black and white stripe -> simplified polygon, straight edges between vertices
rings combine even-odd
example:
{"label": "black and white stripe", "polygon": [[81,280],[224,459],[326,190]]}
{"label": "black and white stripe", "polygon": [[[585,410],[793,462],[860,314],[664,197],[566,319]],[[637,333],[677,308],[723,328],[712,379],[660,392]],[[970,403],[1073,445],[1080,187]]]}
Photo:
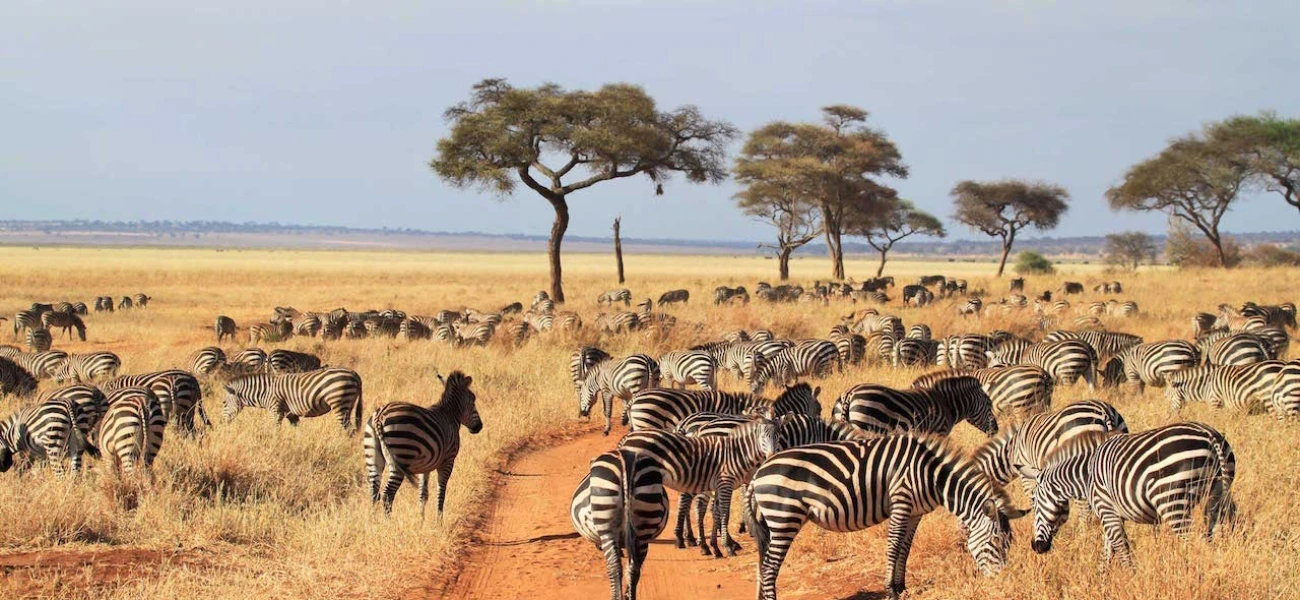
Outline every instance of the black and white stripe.
{"label": "black and white stripe", "polygon": [[944,370],[925,374],[912,382],[912,387],[922,389],[930,388],[938,381],[953,377],[969,376],[977,379],[992,403],[995,416],[1000,419],[1005,417],[1012,421],[1048,410],[1051,406],[1054,384],[1050,375],[1042,368],[1032,365],[1014,365],[971,370]]}
{"label": "black and white stripe", "polygon": [[[570,506],[571,522],[580,536],[596,545],[606,558],[607,573],[611,587],[611,600],[635,599],[642,565],[648,553],[649,545],[666,527],[669,515],[669,500],[664,484],[666,474],[662,466],[653,457],[624,449],[603,453],[592,460],[589,471],[575,491]],[[627,558],[626,568],[621,561],[625,554]]]}
{"label": "black and white stripe", "polygon": [[54,369],[54,378],[57,383],[71,382],[76,383],[115,378],[121,367],[121,358],[111,351],[96,351],[87,353],[76,353],[68,355],[65,361]]}
{"label": "black and white stripe", "polygon": [[1272,403],[1271,398],[1276,379],[1286,364],[1279,361],[1265,361],[1247,365],[1208,365],[1177,371],[1166,375],[1166,398],[1170,401],[1171,409],[1176,414],[1186,402],[1206,402],[1214,407],[1249,413],[1259,412]]}
{"label": "black and white stripe", "polygon": [[612,358],[608,353],[595,346],[583,346],[570,354],[569,371],[574,386],[575,392],[580,393],[588,374],[593,367]]}
{"label": "black and white stripe", "polygon": [[108,408],[99,426],[97,441],[101,454],[109,459],[115,470],[120,476],[134,476],[141,468],[152,477],[151,468],[162,446],[167,420],[160,400],[150,389],[142,387],[123,387],[107,393]]}
{"label": "black and white stripe", "polygon": [[758,361],[750,377],[749,384],[754,393],[761,392],[770,381],[780,386],[787,385],[802,377],[825,377],[833,371],[842,371],[843,367],[838,349],[834,343],[824,340],[804,340],[768,356],[757,353],[750,354],[751,359]]}
{"label": "black and white stripe", "polygon": [[77,425],[80,410],[76,404],[64,398],[51,398],[40,403],[19,409],[5,420],[0,422],[0,472],[6,472],[20,459],[20,469],[37,460],[48,460],[57,476],[63,476],[65,459],[69,464],[74,474],[81,469],[81,454],[88,451],[95,455],[96,450],[86,439]]}
{"label": "black and white stripe", "polygon": [[986,335],[968,333],[953,335],[943,338],[938,344],[936,351],[936,361],[938,365],[970,369],[984,368],[988,362],[988,352],[993,349],[994,345],[991,339]]}
{"label": "black and white stripe", "polygon": [[206,425],[210,425],[201,403],[202,399],[201,389],[195,376],[185,370],[168,370],[148,373],[121,376],[104,383],[101,387],[105,393],[128,387],[141,387],[149,389],[156,397],[160,404],[165,423],[173,421],[181,432],[188,435],[195,433],[195,418],[198,417]]}
{"label": "black and white stripe", "polygon": [[1258,336],[1251,333],[1236,333],[1217,338],[1211,337],[1204,339],[1198,344],[1207,365],[1247,365],[1271,359],[1270,345]]}
{"label": "black and white stripe", "polygon": [[1072,384],[1082,377],[1087,383],[1090,389],[1094,389],[1098,362],[1096,351],[1088,342],[1077,339],[1068,339],[1054,342],[1042,342],[1034,344],[1017,340],[1012,340],[1005,342],[995,349],[987,353],[991,367],[1019,364],[1029,364],[1037,366],[1048,372],[1056,383]]}
{"label": "black and white stripe", "polygon": [[86,327],[83,320],[76,314],[71,311],[70,306],[68,311],[56,311],[46,312],[41,315],[41,324],[43,328],[49,329],[60,328],[70,341],[72,338],[72,331],[75,330],[80,341],[86,341]]}
{"label": "black and white stripe", "polygon": [[105,393],[95,386],[83,384],[74,384],[50,390],[41,394],[41,403],[56,400],[68,400],[77,406],[76,423],[83,436],[89,438],[108,409],[108,401]]}
{"label": "black and white stripe", "polygon": [[894,354],[892,360],[894,367],[921,367],[935,364],[939,345],[937,341],[909,338],[896,341],[894,348]]}
{"label": "black and white stripe", "polygon": [[1199,349],[1192,343],[1180,339],[1160,342],[1139,344],[1122,351],[1112,359],[1120,361],[1124,381],[1136,386],[1140,394],[1147,385],[1164,388],[1167,374],[1196,367],[1200,363],[1201,357]]}
{"label": "black and white stripe", "polygon": [[267,354],[266,363],[266,368],[268,372],[275,374],[300,373],[321,369],[322,363],[320,358],[311,354],[281,349],[276,349]]}
{"label": "black and white stripe", "polygon": [[57,351],[25,352],[13,346],[0,346],[0,356],[7,358],[23,368],[38,380],[53,379],[59,374],[59,370],[66,362],[68,358],[67,352]]}
{"label": "black and white stripe", "polygon": [[813,388],[804,382],[787,388],[774,400],[743,392],[726,392],[714,390],[677,390],[658,388],[641,392],[633,397],[629,414],[629,427],[631,431],[663,430],[672,428],[695,413],[708,412],[735,415],[761,415],[772,419],[788,413],[799,413],[811,415],[820,415],[822,409],[817,397],[821,388]]}
{"label": "black and white stripe", "polygon": [[25,343],[29,352],[45,352],[51,349],[53,338],[49,330],[39,327],[34,329],[30,329],[26,332]]}
{"label": "black and white stripe", "polygon": [[694,384],[706,390],[711,390],[717,388],[717,377],[718,365],[711,355],[702,351],[672,351],[660,356],[659,365],[663,379],[670,385],[684,389],[689,384]]}
{"label": "black and white stripe", "polygon": [[832,410],[832,418],[845,421],[868,433],[887,435],[900,432],[924,433],[945,436],[963,419],[990,436],[997,433],[998,425],[992,409],[992,401],[974,377],[951,377],[936,382],[929,388],[900,390],[877,384],[860,384],[850,388],[837,399]]}
{"label": "black and white stripe", "polygon": [[224,385],[226,395],[223,405],[223,415],[227,421],[232,421],[243,408],[254,407],[265,409],[273,414],[277,424],[286,419],[294,426],[302,418],[322,416],[333,411],[340,425],[350,437],[361,425],[362,405],[362,380],[354,370],[338,367],[331,367],[305,373],[283,374],[251,374],[232,379]]}
{"label": "black and white stripe", "polygon": [[600,398],[606,422],[604,432],[607,436],[612,426],[613,400],[618,397],[624,404],[623,423],[628,424],[628,415],[633,396],[640,391],[658,387],[661,379],[661,375],[658,363],[650,356],[643,354],[634,354],[622,359],[611,359],[591,367],[580,391],[579,406],[579,416],[588,418],[598,396]]}
{"label": "black and white stripe", "polygon": [[608,304],[612,305],[618,302],[623,302],[626,306],[630,306],[631,302],[631,293],[629,289],[623,288],[621,289],[609,290],[599,295],[597,299],[597,305],[603,305]]}
{"label": "black and white stripe", "polygon": [[35,392],[38,386],[37,378],[21,365],[6,357],[0,355],[0,396],[14,395],[20,397],[26,397]]}
{"label": "black and white stripe", "polygon": [[976,451],[971,459],[998,485],[1005,485],[1020,477],[1027,496],[1031,494],[1034,482],[1034,474],[1046,467],[1049,457],[1059,449],[1081,436],[1114,432],[1128,432],[1128,427],[1121,414],[1112,405],[1096,400],[1088,400],[1068,405],[1055,412],[1038,414],[1005,428]]}

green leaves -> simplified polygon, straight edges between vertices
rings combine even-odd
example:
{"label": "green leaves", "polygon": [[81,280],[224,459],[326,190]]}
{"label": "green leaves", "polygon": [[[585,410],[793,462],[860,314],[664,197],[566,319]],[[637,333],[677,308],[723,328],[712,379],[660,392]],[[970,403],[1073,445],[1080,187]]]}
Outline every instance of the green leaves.
{"label": "green leaves", "polygon": [[951,192],[955,205],[954,219],[991,236],[1012,238],[1018,230],[1031,226],[1040,230],[1050,230],[1057,226],[1061,217],[1068,209],[1069,194],[1064,188],[1042,182],[1009,179],[988,183],[969,181],[959,182]]}

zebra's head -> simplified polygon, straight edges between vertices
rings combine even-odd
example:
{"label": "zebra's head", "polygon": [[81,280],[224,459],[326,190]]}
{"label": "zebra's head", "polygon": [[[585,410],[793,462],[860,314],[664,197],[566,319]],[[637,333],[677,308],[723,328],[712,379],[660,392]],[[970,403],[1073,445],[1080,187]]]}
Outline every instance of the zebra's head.
{"label": "zebra's head", "polygon": [[600,393],[599,385],[594,374],[589,372],[588,377],[582,385],[579,391],[579,416],[585,418],[589,418],[591,410]]}
{"label": "zebra's head", "polygon": [[993,576],[999,573],[1005,565],[1008,551],[1012,542],[1012,530],[1010,521],[1024,516],[1028,512],[1008,507],[1007,503],[998,494],[992,495],[967,517],[965,522],[968,532],[966,545],[977,566],[984,575]]}
{"label": "zebra's head", "polygon": [[244,408],[245,402],[236,389],[230,383],[224,386],[225,395],[223,401],[222,415],[226,422],[230,422],[234,420],[239,413]]}
{"label": "zebra's head", "polygon": [[1041,554],[1050,551],[1055,536],[1063,524],[1068,520],[1070,509],[1070,502],[1059,482],[1059,478],[1055,470],[1049,470],[1038,477],[1038,482],[1032,494],[1034,513],[1034,538],[1031,546],[1035,552]]}
{"label": "zebra's head", "polygon": [[455,402],[460,408],[459,422],[472,434],[477,434],[483,429],[483,423],[476,406],[476,395],[470,388],[472,377],[460,371],[455,371],[444,379],[440,373],[438,377],[444,384],[444,390],[441,403]]}

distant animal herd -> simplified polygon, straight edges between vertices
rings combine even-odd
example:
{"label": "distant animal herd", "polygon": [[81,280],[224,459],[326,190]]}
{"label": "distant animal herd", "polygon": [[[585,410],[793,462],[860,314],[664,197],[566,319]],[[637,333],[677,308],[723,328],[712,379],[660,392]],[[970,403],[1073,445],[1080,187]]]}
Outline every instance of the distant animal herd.
{"label": "distant animal herd", "polygon": [[[604,554],[613,598],[632,597],[650,542],[667,527],[670,490],[679,493],[675,544],[719,557],[737,553],[729,526],[732,496],[743,495],[742,526],[758,543],[760,598],[776,598],[776,577],[798,532],[809,522],[831,531],[854,531],[889,522],[886,586],[891,597],[904,591],[907,556],[920,518],[942,505],[956,516],[976,566],[987,575],[1003,569],[1011,541],[1010,520],[1034,514],[1033,550],[1047,553],[1072,501],[1086,501],[1103,524],[1105,553],[1131,565],[1124,522],[1166,524],[1182,536],[1190,531],[1193,508],[1204,503],[1211,533],[1237,519],[1231,490],[1237,462],[1227,439],[1210,425],[1180,421],[1134,433],[1114,406],[1094,399],[1052,409],[1054,391],[1062,385],[1162,387],[1174,414],[1189,402],[1282,418],[1300,416],[1300,361],[1285,362],[1291,334],[1296,328],[1296,305],[1247,302],[1192,315],[1188,339],[1151,340],[1107,328],[1100,317],[1145,318],[1135,303],[1114,298],[1072,303],[1064,297],[1086,294],[1083,283],[1070,282],[1030,299],[1020,278],[994,303],[959,279],[933,275],[902,287],[898,312],[920,318],[935,312],[912,311],[946,298],[955,314],[977,320],[992,309],[1028,324],[1032,337],[1004,330],[933,332],[931,326],[888,312],[895,280],[881,277],[861,284],[815,282],[811,287],[758,283],[752,296],[763,303],[843,303],[854,308],[819,338],[788,339],[769,329],[726,331],[715,339],[659,354],[612,355],[590,342],[575,349],[565,364],[582,418],[601,406],[606,436],[613,430],[617,399],[627,431],[612,450],[594,458],[571,503],[571,523]],[[470,375],[457,371],[443,378],[442,398],[430,407],[392,401],[364,415],[362,375],[304,352],[257,347],[299,336],[329,341],[375,337],[439,341],[455,347],[484,346],[505,330],[509,345],[583,330],[584,320],[539,291],[526,311],[519,301],[488,313],[468,307],[420,317],[396,309],[305,311],[277,306],[268,320],[247,326],[248,347],[230,355],[217,346],[199,348],[177,369],[121,376],[120,357],[107,350],[75,354],[50,349],[53,329],[86,340],[85,303],[37,303],[13,316],[14,339],[24,336],[26,347],[0,346],[0,393],[31,399],[0,424],[0,472],[45,459],[57,473],[80,470],[83,454],[103,457],[120,476],[149,474],[167,432],[194,437],[213,425],[202,405],[203,382],[222,393],[222,415],[229,423],[245,408],[265,409],[279,423],[332,414],[346,434],[361,432],[371,498],[389,511],[403,481],[415,484],[423,516],[431,475],[437,475],[439,518],[460,445],[461,426],[476,434],[483,428]],[[600,293],[591,325],[603,336],[664,332],[679,325],[672,307],[691,302],[688,289],[669,290],[632,308],[630,289]],[[868,382],[851,386],[836,398],[825,421],[817,379],[868,365],[930,370],[902,389]],[[970,457],[949,448],[943,439],[963,420],[989,437]],[[713,289],[711,311],[751,301],[745,286]],[[1002,488],[1020,478],[1033,506],[1017,510]],[[218,345],[240,333],[235,320],[223,315],[214,320]],[[116,309],[148,307],[151,299],[140,293],[117,302]],[[1091,288],[1096,295],[1123,295],[1120,282],[1102,282]],[[96,298],[95,312],[114,311],[113,297]],[[1150,468],[1151,456],[1179,456]],[[720,390],[727,378],[746,391]],[[44,380],[59,386],[37,393]],[[712,512],[707,540],[703,519]]]}

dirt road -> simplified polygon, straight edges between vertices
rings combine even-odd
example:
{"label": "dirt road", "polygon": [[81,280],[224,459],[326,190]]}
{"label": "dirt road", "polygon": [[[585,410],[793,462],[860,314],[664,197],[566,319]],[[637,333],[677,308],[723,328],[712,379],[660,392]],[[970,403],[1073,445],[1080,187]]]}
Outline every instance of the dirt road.
{"label": "dirt road", "polygon": [[[525,598],[529,600],[604,598],[609,594],[603,556],[592,544],[576,536],[570,523],[568,509],[573,490],[586,472],[591,458],[613,447],[616,437],[605,438],[596,431],[558,445],[521,455],[507,467],[504,482],[472,551],[462,559],[462,569],[443,595],[447,598],[484,600]],[[648,600],[678,598],[749,599],[755,596],[755,544],[747,535],[737,538],[745,546],[738,557],[727,559],[704,558],[695,548],[675,549],[670,525],[658,541],[651,546],[639,589],[639,597]],[[780,584],[783,598],[874,597],[870,595],[855,595],[862,582],[860,572],[851,579],[841,576],[826,577],[796,560],[783,569]]]}

